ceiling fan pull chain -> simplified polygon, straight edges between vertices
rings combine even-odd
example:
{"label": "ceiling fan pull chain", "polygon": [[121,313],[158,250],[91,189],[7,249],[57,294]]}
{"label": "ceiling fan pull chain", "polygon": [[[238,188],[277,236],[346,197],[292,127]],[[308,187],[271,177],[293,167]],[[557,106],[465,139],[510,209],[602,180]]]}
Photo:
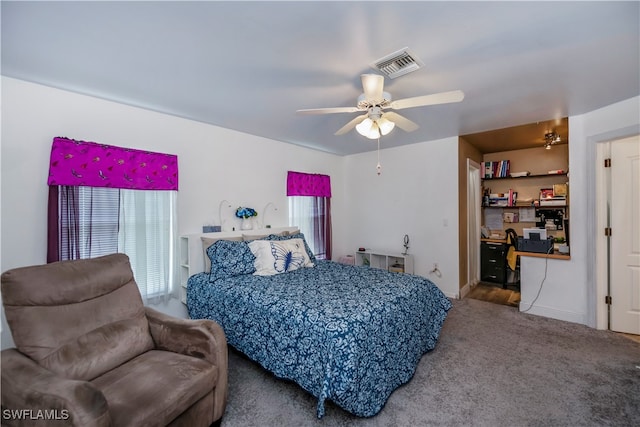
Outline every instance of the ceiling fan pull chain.
{"label": "ceiling fan pull chain", "polygon": [[380,138],[377,138],[377,151],[378,161],[376,169],[377,169],[377,175],[381,175],[381,171],[380,156]]}

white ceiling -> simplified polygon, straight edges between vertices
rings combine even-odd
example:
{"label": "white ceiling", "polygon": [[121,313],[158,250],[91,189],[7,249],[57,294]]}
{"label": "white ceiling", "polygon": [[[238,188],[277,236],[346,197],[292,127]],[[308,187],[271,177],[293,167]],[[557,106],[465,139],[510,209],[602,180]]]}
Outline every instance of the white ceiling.
{"label": "white ceiling", "polygon": [[8,76],[204,122],[268,138],[344,155],[374,150],[376,145],[353,131],[338,137],[333,134],[359,113],[304,116],[294,114],[297,109],[328,107],[352,107],[361,91],[360,74],[373,72],[370,62],[407,46],[426,65],[416,72],[394,79],[385,78],[385,89],[396,99],[460,89],[467,95],[461,103],[405,109],[399,112],[421,126],[410,134],[396,128],[380,142],[385,148],[582,114],[640,94],[639,2],[420,2],[329,2],[325,1],[261,2],[18,2],[2,1],[2,74]]}

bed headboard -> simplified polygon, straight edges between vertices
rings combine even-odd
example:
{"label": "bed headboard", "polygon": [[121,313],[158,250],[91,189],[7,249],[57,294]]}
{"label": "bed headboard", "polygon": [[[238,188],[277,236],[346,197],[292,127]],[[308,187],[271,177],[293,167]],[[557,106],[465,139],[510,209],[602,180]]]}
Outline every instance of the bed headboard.
{"label": "bed headboard", "polygon": [[180,236],[180,256],[181,280],[186,283],[186,279],[190,276],[205,271],[205,250],[203,247],[203,237],[207,238],[229,240],[251,240],[267,236],[271,234],[279,234],[283,232],[294,233],[299,231],[299,227],[280,227],[276,228],[266,228],[255,230],[250,230],[226,232],[219,232],[192,234]]}

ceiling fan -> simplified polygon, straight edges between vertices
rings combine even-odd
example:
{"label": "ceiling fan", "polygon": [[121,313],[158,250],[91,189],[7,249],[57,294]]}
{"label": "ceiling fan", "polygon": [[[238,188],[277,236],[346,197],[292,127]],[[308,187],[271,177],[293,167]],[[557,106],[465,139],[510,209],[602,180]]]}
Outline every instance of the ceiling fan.
{"label": "ceiling fan", "polygon": [[322,114],[343,113],[366,112],[356,117],[337,131],[334,135],[341,135],[347,133],[355,127],[360,134],[370,139],[376,139],[383,135],[387,135],[396,125],[407,132],[412,132],[419,127],[416,123],[392,111],[383,112],[387,109],[398,110],[408,108],[458,102],[464,100],[464,93],[459,90],[401,99],[392,101],[390,93],[383,91],[384,76],[372,74],[362,74],[361,79],[364,93],[359,96],[356,107],[343,107],[308,109],[297,110],[297,114]]}

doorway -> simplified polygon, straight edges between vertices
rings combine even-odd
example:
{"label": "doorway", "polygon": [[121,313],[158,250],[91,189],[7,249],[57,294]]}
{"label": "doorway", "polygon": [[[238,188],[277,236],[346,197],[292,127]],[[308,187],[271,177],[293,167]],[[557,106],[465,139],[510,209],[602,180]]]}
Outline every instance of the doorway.
{"label": "doorway", "polygon": [[467,279],[466,284],[468,288],[472,288],[479,282],[480,274],[480,244],[481,212],[481,186],[480,167],[479,163],[467,158],[467,256]]}

